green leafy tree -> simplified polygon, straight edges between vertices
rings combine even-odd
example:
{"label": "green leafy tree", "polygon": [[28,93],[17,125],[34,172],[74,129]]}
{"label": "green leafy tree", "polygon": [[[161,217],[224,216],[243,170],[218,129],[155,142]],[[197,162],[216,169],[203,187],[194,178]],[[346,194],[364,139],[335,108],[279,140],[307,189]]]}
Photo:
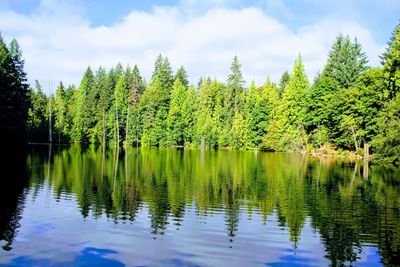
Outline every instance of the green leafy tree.
{"label": "green leafy tree", "polygon": [[263,148],[280,151],[285,150],[295,150],[304,149],[307,140],[304,137],[304,124],[307,108],[309,92],[309,85],[307,76],[306,76],[301,56],[299,55],[294,64],[293,72],[279,104],[274,109],[272,112],[271,120],[268,126],[267,132],[263,140]]}
{"label": "green leafy tree", "polygon": [[347,127],[340,127],[335,139],[335,143],[343,147],[356,148],[361,147],[361,144],[370,142],[379,132],[378,126],[380,119],[380,115],[385,103],[387,102],[387,92],[385,89],[383,69],[379,68],[375,68],[367,71],[362,74],[355,85],[348,89],[343,89],[338,92],[338,99],[341,100],[336,109],[339,114],[337,117],[338,125],[347,125]]}
{"label": "green leafy tree", "polygon": [[387,104],[380,118],[379,129],[379,134],[374,138],[373,145],[375,149],[376,154],[387,161],[398,165],[400,162],[400,134],[399,136],[400,128],[400,93],[395,98]]}

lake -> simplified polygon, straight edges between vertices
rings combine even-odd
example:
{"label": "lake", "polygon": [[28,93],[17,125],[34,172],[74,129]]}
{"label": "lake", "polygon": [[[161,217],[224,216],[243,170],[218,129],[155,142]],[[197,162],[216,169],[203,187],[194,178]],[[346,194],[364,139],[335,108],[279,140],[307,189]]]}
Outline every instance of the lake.
{"label": "lake", "polygon": [[25,152],[8,155],[3,151],[0,199],[0,266],[276,266],[287,265],[310,266],[345,265],[370,266],[400,266],[400,176],[397,170],[375,166],[368,168],[362,163],[328,158],[319,159],[299,154],[252,152],[183,150],[150,148],[106,149],[102,146],[32,146]]}

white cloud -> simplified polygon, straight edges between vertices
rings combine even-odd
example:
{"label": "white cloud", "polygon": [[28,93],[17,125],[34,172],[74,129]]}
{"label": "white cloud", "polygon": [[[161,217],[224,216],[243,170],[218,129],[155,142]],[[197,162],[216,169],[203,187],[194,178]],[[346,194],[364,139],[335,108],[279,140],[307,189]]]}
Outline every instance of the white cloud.
{"label": "white cloud", "polygon": [[[195,16],[190,15],[182,9],[193,1],[187,0],[182,6],[172,7],[156,7],[150,12],[133,11],[118,23],[111,26],[92,27],[87,20],[83,19],[79,8],[60,6],[51,1],[45,1],[39,9],[31,16],[26,16],[9,11],[0,13],[0,23],[2,32],[8,41],[12,36],[18,40],[23,50],[30,81],[37,79],[46,86],[51,75],[54,81],[62,81],[79,85],[80,79],[86,67],[90,65],[95,68],[102,66],[109,68],[120,62],[124,64],[138,64],[147,80],[151,75],[155,58],[159,53],[168,56],[174,68],[184,65],[189,73],[191,82],[197,83],[199,76],[208,75],[224,81],[229,72],[230,63],[233,56],[238,55],[245,77],[249,81],[255,79],[259,85],[263,83],[267,75],[276,81],[285,69],[291,70],[293,62],[298,53],[302,53],[307,72],[311,79],[324,66],[328,51],[336,35],[340,32],[347,33],[358,38],[366,51],[372,65],[378,65],[378,56],[383,49],[383,45],[376,43],[367,29],[352,21],[339,21],[327,19],[305,27],[295,32],[276,19],[266,15],[260,8],[231,9],[224,7],[214,8]],[[215,1],[221,3],[225,1]]]}

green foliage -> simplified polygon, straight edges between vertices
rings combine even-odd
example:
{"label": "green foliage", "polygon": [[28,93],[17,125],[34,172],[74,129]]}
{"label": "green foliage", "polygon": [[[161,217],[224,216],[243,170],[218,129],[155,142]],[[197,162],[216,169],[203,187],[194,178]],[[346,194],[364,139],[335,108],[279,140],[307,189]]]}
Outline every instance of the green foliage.
{"label": "green foliage", "polygon": [[35,88],[31,89],[30,96],[30,102],[31,104],[28,111],[28,122],[27,120],[29,141],[34,142],[48,142],[48,119],[47,112],[48,100],[46,96],[43,92],[40,84],[36,79],[35,84]]}
{"label": "green foliage", "polygon": [[178,70],[175,76],[175,82],[177,78],[178,79],[182,82],[181,83],[186,87],[187,90],[189,88],[189,84],[188,77],[187,73],[183,66],[181,66]]}
{"label": "green foliage", "polygon": [[367,69],[367,65],[368,61],[366,55],[357,39],[355,39],[353,43],[348,36],[339,35],[336,39],[329,54],[328,60],[323,72],[323,75],[331,78],[337,82],[339,86],[343,88],[347,88],[354,85],[360,75]]}
{"label": "green foliage", "polygon": [[168,106],[169,98],[168,91],[163,90],[162,84],[160,79],[156,78],[144,92],[139,105],[142,121],[143,129],[142,138],[141,140],[143,145],[152,146],[158,146],[166,143],[165,133],[166,125],[165,121],[167,117],[168,113]]}
{"label": "green foliage", "polygon": [[183,124],[185,125],[184,132],[184,142],[185,146],[189,146],[195,143],[196,143],[196,132],[195,128],[196,124],[197,97],[198,99],[197,93],[194,86],[192,84],[186,92],[186,95],[182,104],[182,111],[181,109]]}
{"label": "green foliage", "polygon": [[174,83],[171,95],[169,111],[166,123],[167,127],[167,144],[172,145],[177,145],[181,146],[184,145],[185,135],[185,126],[184,118],[182,113],[183,109],[183,104],[185,101],[187,88],[181,81],[179,77],[177,77]]}
{"label": "green foliage", "polygon": [[290,76],[288,71],[284,71],[281,76],[279,83],[278,90],[280,96],[282,95],[290,79]]}
{"label": "green foliage", "polygon": [[72,85],[66,89],[61,82],[54,96],[45,97],[39,84],[27,94],[26,75],[23,70],[24,62],[18,43],[13,39],[8,48],[1,38],[0,47],[0,104],[1,131],[13,136],[23,136],[26,124],[30,142],[44,142],[48,141],[49,105],[53,105],[54,133],[53,139],[59,142],[73,142],[154,146],[174,145],[206,148],[260,149],[280,151],[308,151],[312,146],[319,148],[326,146],[342,149],[357,150],[367,143],[371,143],[373,151],[396,162],[396,130],[397,115],[396,107],[400,76],[400,23],[396,28],[382,59],[383,68],[368,68],[367,59],[357,39],[352,40],[347,36],[339,35],[333,44],[325,67],[310,87],[300,55],[296,60],[291,75],[286,70],[282,75],[278,85],[267,79],[264,85],[258,86],[253,82],[246,89],[240,64],[236,55],[232,61],[229,75],[225,84],[209,78],[202,78],[197,89],[193,86],[189,87],[188,74],[182,65],[174,75],[168,59],[160,55],[156,59],[151,79],[147,86],[137,66],[125,68],[119,63],[108,71],[100,67],[95,73],[88,67],[77,90]]}
{"label": "green foliage", "polygon": [[373,145],[378,155],[383,158],[387,161],[398,165],[400,162],[400,98],[400,94],[398,94],[394,99],[390,101],[384,109],[380,118],[378,135],[373,139]]}
{"label": "green foliage", "polygon": [[90,67],[88,67],[81,82],[79,89],[75,93],[75,107],[73,121],[73,126],[72,130],[71,137],[74,142],[81,142],[85,143],[89,142],[91,135],[91,131],[93,126],[93,122],[94,114],[92,109],[94,99],[91,98],[93,97],[92,90],[93,92],[94,78],[93,73]]}
{"label": "green foliage", "polygon": [[246,101],[246,116],[250,131],[250,139],[252,144],[257,147],[261,144],[262,138],[266,133],[267,129],[270,119],[271,113],[277,104],[279,100],[279,95],[278,90],[275,84],[271,83],[271,82],[268,78],[266,82],[263,86],[256,88],[254,82],[250,85],[247,96]]}
{"label": "green foliage", "polygon": [[13,40],[8,48],[4,42],[2,37],[0,34],[0,132],[2,136],[1,140],[1,144],[8,144],[11,142],[15,142],[20,143],[25,141],[26,137],[29,103],[29,92],[28,85],[26,82],[26,75],[24,71],[24,61],[22,58],[22,53],[16,40]]}
{"label": "green foliage", "polygon": [[250,131],[246,121],[244,117],[240,112],[236,112],[233,121],[232,125],[231,140],[231,147],[235,149],[248,149],[252,147],[250,137]]}
{"label": "green foliage", "polygon": [[266,134],[263,139],[263,143],[262,147],[265,149],[278,151],[289,150],[298,150],[304,147],[306,141],[304,137],[304,123],[306,116],[309,92],[309,85],[302,61],[301,56],[296,59],[293,69],[293,72],[287,85],[281,100],[274,108],[271,113],[271,119],[268,126]]}
{"label": "green foliage", "polygon": [[64,86],[61,81],[57,89],[55,98],[54,103],[54,116],[55,120],[54,122],[54,126],[56,133],[58,143],[70,141],[68,139],[68,134],[67,115],[66,94]]}
{"label": "green foliage", "polygon": [[227,94],[226,98],[227,102],[227,114],[228,118],[233,118],[236,111],[241,109],[242,101],[241,96],[243,88],[245,82],[243,78],[241,69],[241,65],[238,60],[237,56],[235,56],[232,61],[231,68],[231,72],[228,77],[227,82]]}
{"label": "green foliage", "polygon": [[396,27],[389,42],[389,46],[381,58],[384,69],[384,75],[388,91],[389,91],[389,98],[392,99],[400,92],[400,22]]}

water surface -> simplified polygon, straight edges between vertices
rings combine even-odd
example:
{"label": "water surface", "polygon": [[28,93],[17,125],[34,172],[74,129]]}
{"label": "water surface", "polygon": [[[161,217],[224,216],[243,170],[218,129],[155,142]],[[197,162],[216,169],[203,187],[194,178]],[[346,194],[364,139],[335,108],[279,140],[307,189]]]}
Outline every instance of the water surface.
{"label": "water surface", "polygon": [[329,159],[317,159],[298,154],[184,150],[164,149],[122,149],[118,151],[95,146],[85,147],[76,145],[67,147],[32,146],[26,154],[20,152],[16,158],[4,154],[0,198],[0,266],[228,266],[279,266],[283,265],[316,266],[338,265],[377,266],[382,265],[391,266],[400,265],[400,176],[395,170],[373,166],[367,170],[362,162],[348,162]]}

